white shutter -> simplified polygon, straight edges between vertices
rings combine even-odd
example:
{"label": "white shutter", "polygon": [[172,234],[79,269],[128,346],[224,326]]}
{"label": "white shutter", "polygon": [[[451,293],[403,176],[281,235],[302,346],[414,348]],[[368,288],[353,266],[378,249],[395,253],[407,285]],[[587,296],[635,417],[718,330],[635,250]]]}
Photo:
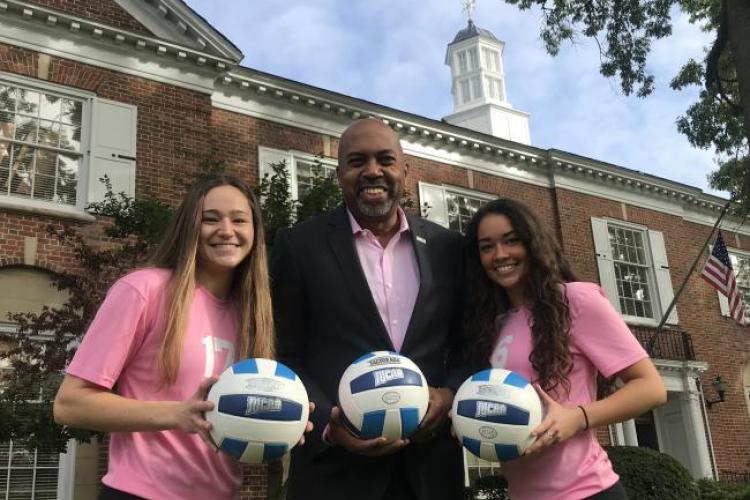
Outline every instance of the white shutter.
{"label": "white shutter", "polygon": [[[658,231],[648,230],[648,234],[657,286],[661,307],[662,315],[674,298],[674,294],[666,252],[663,234]],[[675,304],[666,322],[668,324],[678,324],[677,308]],[[656,319],[661,320],[661,318]]]}
{"label": "white shutter", "polygon": [[92,147],[88,179],[88,203],[103,201],[106,190],[105,186],[99,179],[107,175],[111,181],[113,193],[123,192],[132,198],[135,194],[136,153],[137,111],[136,106],[103,99],[96,99],[93,106]]}
{"label": "white shutter", "polygon": [[720,292],[716,291],[720,307],[720,309],[722,316],[728,317],[730,313],[730,311],[728,303],[728,299],[725,295]]}
{"label": "white shutter", "polygon": [[270,177],[273,173],[271,165],[284,161],[288,172],[292,197],[296,199],[296,176],[293,167],[292,155],[289,151],[285,151],[264,147],[259,147],[258,154],[258,175],[259,173],[258,185],[266,174]]}
{"label": "white shutter", "polygon": [[440,186],[419,182],[419,199],[421,216],[445,227],[448,227],[448,219],[446,202],[444,189]]}
{"label": "white shutter", "polygon": [[598,218],[591,217],[592,231],[599,274],[600,284],[612,304],[618,312],[621,312],[612,256],[611,246],[609,240],[609,235],[606,220]]}

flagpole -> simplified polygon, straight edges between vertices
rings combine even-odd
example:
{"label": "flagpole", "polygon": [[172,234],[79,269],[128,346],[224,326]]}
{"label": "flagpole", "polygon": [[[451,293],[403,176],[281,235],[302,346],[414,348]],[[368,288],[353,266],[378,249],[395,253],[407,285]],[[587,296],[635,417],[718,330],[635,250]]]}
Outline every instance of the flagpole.
{"label": "flagpole", "polygon": [[723,208],[718,218],[701,249],[694,260],[689,270],[680,287],[665,311],[656,330],[649,339],[646,349],[650,356],[657,338],[663,327],[669,315],[674,308],[676,302],[683,292],[691,275],[694,271],[705,250],[708,246],[721,221],[726,214],[732,202],[731,198]]}

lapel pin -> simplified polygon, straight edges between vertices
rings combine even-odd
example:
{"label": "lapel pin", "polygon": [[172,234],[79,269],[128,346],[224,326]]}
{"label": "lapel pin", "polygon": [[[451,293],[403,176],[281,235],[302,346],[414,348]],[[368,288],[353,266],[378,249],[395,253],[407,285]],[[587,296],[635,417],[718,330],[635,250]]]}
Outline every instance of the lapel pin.
{"label": "lapel pin", "polygon": [[426,244],[426,239],[420,236],[416,236],[416,241],[423,244]]}

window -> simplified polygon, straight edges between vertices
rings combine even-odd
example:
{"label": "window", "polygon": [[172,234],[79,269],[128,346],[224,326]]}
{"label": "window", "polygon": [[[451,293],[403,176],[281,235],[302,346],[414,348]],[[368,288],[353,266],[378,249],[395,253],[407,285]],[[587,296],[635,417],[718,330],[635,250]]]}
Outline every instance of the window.
{"label": "window", "polygon": [[79,174],[81,170],[82,152],[81,142],[83,117],[83,100],[48,91],[29,88],[14,84],[0,82],[0,194],[72,205],[76,205]]}
{"label": "window", "polygon": [[482,97],[482,85],[480,76],[476,76],[471,78],[472,94],[472,99],[477,99]]}
{"label": "window", "polygon": [[460,94],[461,104],[466,103],[471,100],[471,96],[469,84],[469,80],[463,80],[459,82],[460,90]]}
{"label": "window", "polygon": [[452,229],[463,233],[468,223],[479,208],[488,201],[493,200],[495,196],[460,188],[435,185],[419,182],[419,197],[422,217]]}
{"label": "window", "polygon": [[35,449],[31,450],[21,447],[15,446],[13,441],[0,443],[0,495],[4,498],[13,498],[35,500],[55,500],[57,496],[57,491],[60,455],[56,452]]}
{"label": "window", "polygon": [[502,89],[502,84],[500,80],[496,78],[490,77],[485,77],[486,89],[486,93],[489,97],[493,99],[504,100],[504,97]]}
{"label": "window", "polygon": [[296,170],[296,182],[298,197],[302,197],[310,191],[322,176],[331,178],[335,176],[336,169],[334,165],[320,162],[305,160],[295,160]]}
{"label": "window", "polygon": [[[591,219],[601,285],[616,308],[630,323],[654,325],[659,323],[664,312],[674,296],[664,242],[663,234],[635,224],[596,218]],[[677,315],[674,308],[666,322],[672,324],[677,324]]]}
{"label": "window", "polygon": [[609,243],[611,248],[619,301],[622,313],[626,315],[649,318],[655,317],[652,293],[654,286],[650,271],[652,267],[646,250],[643,231],[626,228],[608,224]]}
{"label": "window", "polygon": [[482,55],[484,62],[484,67],[490,71],[499,72],[500,70],[500,61],[498,52],[488,48],[484,47],[480,50],[482,50]]}
{"label": "window", "polygon": [[[303,196],[314,186],[319,174],[330,177],[335,176],[336,168],[336,163],[333,159],[317,157],[306,153],[280,150],[263,147],[259,147],[259,174],[260,178],[267,174],[272,174],[271,165],[284,162],[289,173],[290,187],[290,194],[293,199],[298,199]],[[316,172],[318,165],[322,171]]]}
{"label": "window", "polygon": [[467,51],[469,55],[469,67],[471,71],[478,69],[480,65],[479,64],[478,54],[476,48],[472,48],[467,50]]}
{"label": "window", "polygon": [[450,191],[446,189],[445,194],[445,198],[448,215],[448,227],[459,232],[464,233],[466,227],[473,216],[477,211],[487,200],[466,195]]}
{"label": "window", "polygon": [[461,51],[457,53],[458,63],[459,74],[462,74],[468,72],[468,64],[466,51]]}
{"label": "window", "polygon": [[83,210],[90,202],[101,201],[104,197],[104,185],[98,180],[107,175],[110,179],[113,191],[134,195],[135,185],[137,108],[132,105],[101,99],[88,92],[40,82],[22,77],[2,74],[0,80],[0,204],[18,208],[33,207],[64,214]]}

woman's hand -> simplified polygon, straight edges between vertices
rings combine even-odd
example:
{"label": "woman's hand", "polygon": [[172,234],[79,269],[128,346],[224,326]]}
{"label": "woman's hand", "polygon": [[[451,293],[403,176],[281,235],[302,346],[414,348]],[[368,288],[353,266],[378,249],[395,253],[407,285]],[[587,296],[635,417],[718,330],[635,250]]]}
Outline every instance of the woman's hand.
{"label": "woman's hand", "polygon": [[[303,434],[300,438],[297,444],[297,445],[302,446],[305,442],[305,438],[304,434],[310,433],[313,429],[313,422],[309,420],[308,420]],[[310,401],[309,404],[309,412],[310,414],[314,412],[315,408],[315,406],[314,402]]]}
{"label": "woman's hand", "polygon": [[198,433],[202,437],[204,441],[215,447],[216,446],[209,433],[212,428],[212,424],[205,419],[205,413],[214,409],[214,403],[206,400],[207,395],[210,389],[218,380],[218,376],[214,376],[204,379],[201,383],[194,394],[187,400],[176,403],[173,416],[174,422],[174,427],[189,433]]}
{"label": "woman's hand", "polygon": [[585,428],[586,422],[582,411],[579,407],[570,408],[562,406],[553,399],[544,391],[539,386],[534,385],[541,398],[546,408],[546,415],[543,421],[530,433],[537,439],[525,450],[524,454],[530,454],[538,452],[547,447],[566,440]]}

